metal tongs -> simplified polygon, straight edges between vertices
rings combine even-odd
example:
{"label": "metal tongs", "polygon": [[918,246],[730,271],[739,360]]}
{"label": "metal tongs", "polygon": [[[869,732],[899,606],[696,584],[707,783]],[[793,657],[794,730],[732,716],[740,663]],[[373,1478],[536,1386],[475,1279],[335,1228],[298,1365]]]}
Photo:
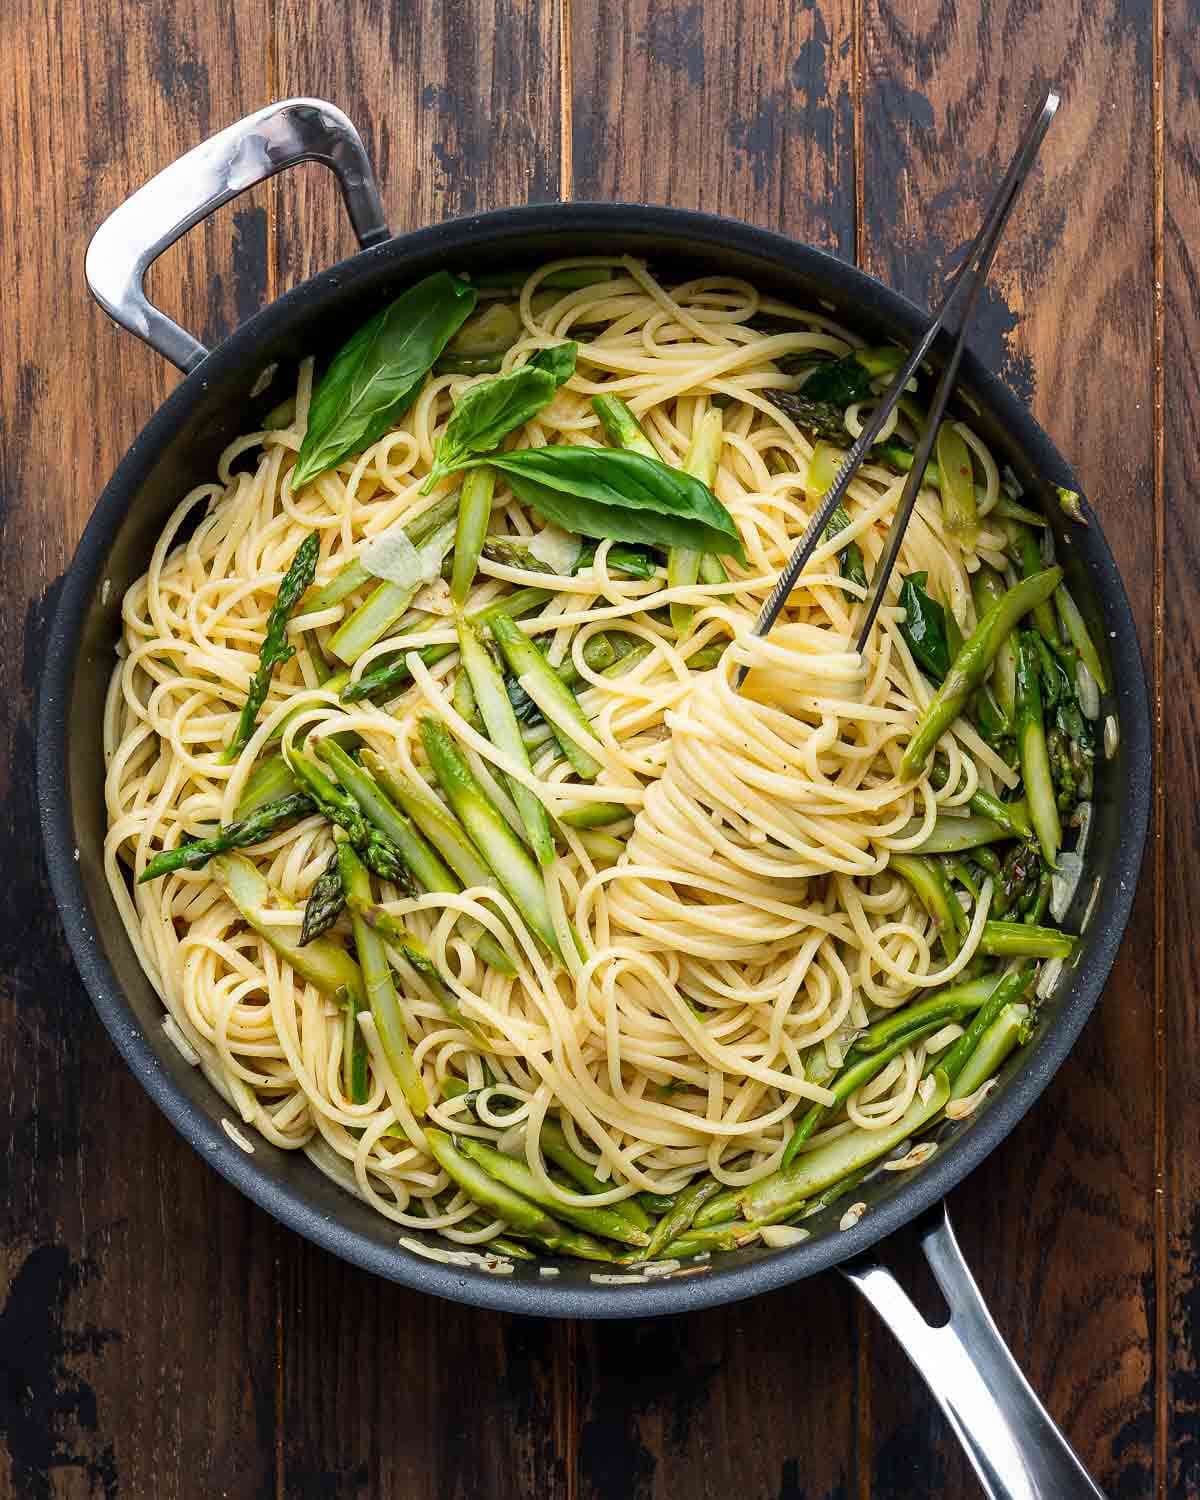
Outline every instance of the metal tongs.
{"label": "metal tongs", "polygon": [[[856,648],[863,652],[886,591],[955,380],[979,293],[985,283],[1001,237],[1018,194],[1032,166],[1061,99],[1051,90],[1011,162],[977,237],[949,282],[941,307],[867,421],[842,464],[755,623],[753,634],[762,638],[771,630],[796,582],[822,539],[831,517],[909,383],[942,332],[954,335],[953,347],[945,365],[881,555],[872,578]],[[734,685],[740,688],[748,669],[743,663],[735,670]]]}

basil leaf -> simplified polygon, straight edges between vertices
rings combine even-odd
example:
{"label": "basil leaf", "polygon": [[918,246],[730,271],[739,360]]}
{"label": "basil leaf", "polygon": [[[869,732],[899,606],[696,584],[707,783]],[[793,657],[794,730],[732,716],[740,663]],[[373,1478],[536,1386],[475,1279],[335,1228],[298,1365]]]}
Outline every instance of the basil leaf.
{"label": "basil leaf", "polygon": [[806,400],[833,404],[841,409],[871,396],[873,379],[896,372],[903,360],[904,351],[887,345],[883,348],[858,350],[839,359],[820,363],[802,383],[801,391]]}
{"label": "basil leaf", "polygon": [[630,450],[576,446],[551,446],[490,455],[485,461],[506,475],[517,498],[566,529],[594,537],[669,547],[676,546],[746,560],[734,519],[706,485],[683,471]]}
{"label": "basil leaf", "polygon": [[940,684],[949,670],[951,659],[947,635],[946,616],[943,606],[926,592],[927,573],[917,572],[904,579],[898,600],[907,613],[900,630],[916,662],[934,682]]}
{"label": "basil leaf", "polygon": [[[859,585],[865,589],[868,585],[863,556],[861,549],[856,542],[852,541],[838,553],[841,576],[849,581]],[[839,504],[832,514],[823,536],[822,540],[829,540],[851,525],[850,518],[844,507]],[[850,595],[852,599],[857,599],[858,595]]]}
{"label": "basil leaf", "polygon": [[538,414],[554,396],[556,389],[574,374],[577,344],[569,342],[538,352],[524,365],[513,371],[470,387],[459,400],[437,444],[433,468],[421,491],[427,494],[438,480],[476,454],[486,453],[497,447],[513,431]]}
{"label": "basil leaf", "polygon": [[293,488],[306,484],[344,459],[360,453],[383,435],[415,400],[425,376],[448,342],[472,311],[477,295],[473,287],[441,270],[423,279],[359,329],[337,354],[313,394],[306,431],[292,479]]}

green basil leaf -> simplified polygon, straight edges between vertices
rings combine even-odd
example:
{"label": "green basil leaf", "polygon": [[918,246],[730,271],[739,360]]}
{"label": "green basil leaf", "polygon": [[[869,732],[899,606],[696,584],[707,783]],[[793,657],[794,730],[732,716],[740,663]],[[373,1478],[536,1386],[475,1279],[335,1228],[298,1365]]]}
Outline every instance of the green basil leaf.
{"label": "green basil leaf", "polygon": [[472,311],[478,293],[468,284],[441,270],[423,279],[359,329],[337,354],[313,394],[306,431],[292,479],[293,488],[303,485],[348,457],[358,454],[382,437],[417,397],[422,381],[445,346]]}
{"label": "green basil leaf", "polygon": [[916,662],[936,684],[940,684],[949,670],[951,663],[945,609],[926,592],[927,573],[917,572],[904,579],[898,600],[907,613],[900,630]]}
{"label": "green basil leaf", "polygon": [[684,472],[630,450],[576,446],[550,446],[491,455],[486,461],[506,475],[517,498],[566,529],[594,537],[666,547],[677,546],[746,560],[734,519],[706,485]]}
{"label": "green basil leaf", "polygon": [[511,372],[471,386],[459,400],[437,444],[434,466],[421,491],[426,494],[444,476],[475,455],[492,451],[513,431],[538,414],[553,397],[558,387],[574,373],[577,343],[569,342],[538,352],[524,365]]}
{"label": "green basil leaf", "polygon": [[829,403],[841,409],[871,396],[873,379],[894,373],[903,361],[903,350],[888,346],[883,348],[858,350],[839,359],[820,363],[802,383],[801,392],[808,401]]}

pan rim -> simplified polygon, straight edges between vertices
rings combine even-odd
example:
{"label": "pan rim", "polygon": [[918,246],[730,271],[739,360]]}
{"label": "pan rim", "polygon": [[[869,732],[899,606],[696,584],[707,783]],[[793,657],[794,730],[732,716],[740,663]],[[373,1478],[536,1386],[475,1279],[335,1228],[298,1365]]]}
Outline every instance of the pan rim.
{"label": "pan rim", "polygon": [[[1125,834],[1114,856],[1067,992],[1045,1036],[990,1107],[889,1198],[849,1229],[729,1266],[715,1256],[705,1274],[658,1278],[639,1285],[562,1284],[556,1278],[514,1279],[424,1259],[398,1245],[387,1249],[307,1202],[228,1138],[216,1120],[194,1105],[161,1064],[92,928],[89,898],[76,851],[68,794],[67,749],[69,705],[84,620],[114,534],[156,459],[208,381],[247,364],[257,343],[278,333],[348,280],[396,275],[407,261],[477,246],[484,237],[498,246],[554,231],[671,235],[694,257],[731,247],[785,275],[805,275],[915,331],[928,316],[905,296],[823,250],[732,218],[657,205],[582,202],[533,205],[458,218],[395,238],[331,267],[282,296],[240,326],[176,387],[141,430],[99,498],[65,575],[50,630],[36,711],[36,778],[39,812],[51,884],[74,958],[93,1003],[128,1066],[181,1135],[234,1186],[287,1227],[351,1263],[400,1284],[471,1305],[532,1316],[622,1318],[697,1310],[780,1288],[860,1254],[920,1215],[972,1171],[1017,1125],[1061,1066],[1103,990],[1130,916],[1149,823],[1151,760],[1150,715],[1144,670],[1130,606],[1113,557],[1097,523],[1079,538],[1110,628],[1123,743],[1127,765]],[[1074,488],[1071,472],[1029,410],[968,351],[962,377],[1009,430],[1039,472]]]}

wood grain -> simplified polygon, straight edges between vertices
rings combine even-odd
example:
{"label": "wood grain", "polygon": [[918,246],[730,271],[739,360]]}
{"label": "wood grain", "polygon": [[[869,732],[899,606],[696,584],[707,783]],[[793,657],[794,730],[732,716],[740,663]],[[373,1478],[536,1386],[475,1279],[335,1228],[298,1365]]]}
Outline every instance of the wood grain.
{"label": "wood grain", "polygon": [[[143,1095],[98,1024],[69,960],[42,872],[32,781],[32,697],[55,586],[101,485],[174,379],[158,357],[115,329],[90,302],[83,280],[83,248],[100,219],[148,175],[266,93],[265,61],[240,41],[252,34],[252,7],[241,0],[112,5],[103,12],[65,0],[48,26],[45,6],[12,0],[0,42],[0,95],[10,167],[0,184],[6,270],[0,289],[6,356],[0,364],[0,534],[6,585],[0,605],[0,840],[6,873],[0,903],[0,1492],[15,1499],[218,1496],[233,1474],[259,1495],[274,1487],[274,1227],[194,1156]],[[188,238],[154,276],[154,291],[206,338],[216,338],[266,293],[260,234],[265,198]]]}
{"label": "wood grain", "polygon": [[[1078,470],[1118,557],[1147,655],[1154,639],[1157,540],[1153,498],[1153,266],[1152,13],[1150,5],[1096,3],[1063,8],[1010,0],[978,10],[866,0],[864,32],[863,256],[866,269],[924,302],[970,236],[1031,112],[1053,80],[1065,99],[993,270],[973,347],[1025,399]],[[1110,1494],[1148,1495],[1154,1482],[1152,1320],[1155,1159],[1155,881],[1152,860],[1143,875],[1135,916],[1107,993],[1052,1088],[1023,1124],[954,1197],[952,1207],[961,1242],[1002,1330],[1041,1396]],[[884,1331],[872,1341],[873,1497],[907,1496],[921,1487],[954,1495],[975,1493],[974,1482],[944,1424]],[[1119,369],[1120,379],[1089,377]]]}
{"label": "wood grain", "polygon": [[1160,648],[1162,671],[1160,793],[1163,804],[1160,857],[1165,873],[1160,938],[1161,983],[1166,1000],[1164,1036],[1165,1134],[1159,1190],[1164,1234],[1162,1308],[1165,1397],[1161,1435],[1167,1495],[1200,1493],[1200,1083],[1195,1065],[1200,1036],[1196,997],[1200,990],[1200,963],[1195,936],[1200,932],[1200,847],[1196,810],[1200,803],[1200,714],[1196,690],[1200,659],[1200,587],[1197,582],[1200,533],[1194,498],[1200,474],[1195,437],[1200,428],[1200,361],[1196,338],[1200,318],[1200,125],[1195,104],[1200,94],[1200,58],[1194,5],[1167,3],[1162,48],[1163,183],[1162,354],[1165,504],[1163,621]]}
{"label": "wood grain", "polygon": [[[473,1311],[387,1285],[293,1239],[286,1248],[282,1312],[286,1353],[281,1393],[284,1444],[282,1492],[333,1500],[364,1494],[405,1496],[405,1500],[518,1500],[535,1493],[551,1500],[566,1495],[571,1393],[565,1327]],[[559,40],[553,6],[426,1],[341,11],[336,40],[329,33],[327,8],[307,0],[278,0],[276,25],[279,93],[311,92],[342,105],[363,131],[375,162],[393,229],[398,232],[466,213],[557,196],[559,183]],[[273,274],[281,291],[354,250],[352,235],[328,176],[315,169],[285,174],[278,182]]]}
{"label": "wood grain", "polygon": [[[840,4],[779,6],[763,0],[710,0],[705,6],[638,0],[602,4],[572,0],[574,190],[577,197],[659,201],[717,211],[790,233],[849,258],[854,252],[851,9]],[[857,1310],[840,1280],[828,1278],[730,1308],[644,1325],[580,1326],[578,1495],[584,1500],[719,1500],[741,1494],[831,1500],[857,1491]]]}

